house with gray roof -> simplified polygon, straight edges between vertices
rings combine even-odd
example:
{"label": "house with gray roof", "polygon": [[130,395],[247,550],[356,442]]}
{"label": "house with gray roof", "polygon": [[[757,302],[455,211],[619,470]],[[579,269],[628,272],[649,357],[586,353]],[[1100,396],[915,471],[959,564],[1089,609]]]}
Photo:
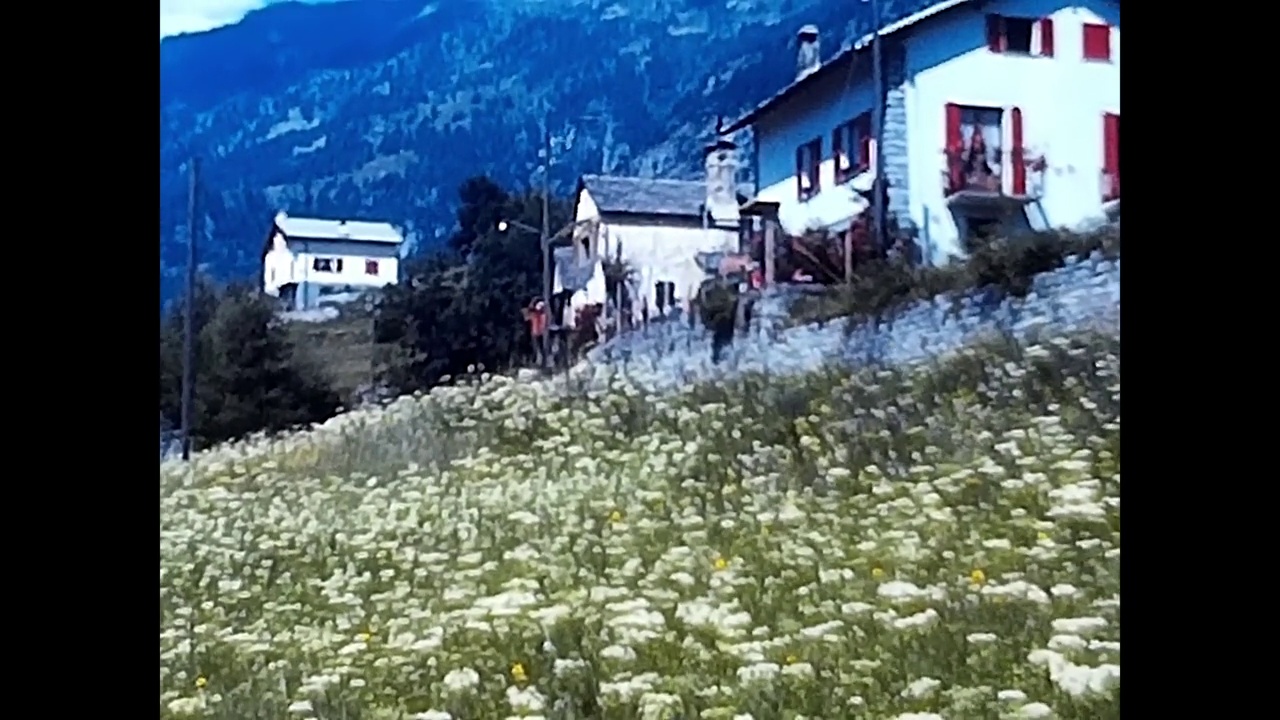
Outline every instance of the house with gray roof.
{"label": "house with gray roof", "polygon": [[[650,316],[665,314],[675,308],[687,306],[706,274],[696,261],[700,253],[737,251],[739,240],[739,207],[755,190],[737,183],[737,152],[732,142],[722,139],[705,149],[706,176],[701,181],[598,175],[581,176],[575,199],[574,219],[579,228],[569,253],[556,266],[555,289],[582,289],[592,303],[607,304],[617,298],[606,298],[602,259],[621,259],[634,273],[627,293],[637,320],[647,305]],[[576,282],[582,288],[570,288]]]}
{"label": "house with gray roof", "polygon": [[288,310],[313,309],[330,298],[350,297],[367,290],[397,283],[399,279],[399,263],[404,237],[391,223],[294,217],[280,211],[273,219],[263,246],[263,292],[280,299]]}
{"label": "house with gray roof", "polygon": [[882,3],[890,14],[876,20],[877,29],[823,58],[818,27],[806,24],[797,34],[798,54],[777,61],[797,64],[794,79],[724,128],[725,133],[750,128],[754,140],[753,175],[759,186],[755,203],[776,206],[776,219],[788,237],[812,232],[842,234],[869,209],[866,197],[884,197],[885,224],[913,237],[931,264],[966,256],[992,238],[1051,228],[1083,228],[1118,213],[1120,192],[1120,4],[1118,0],[941,0],[937,2]]}

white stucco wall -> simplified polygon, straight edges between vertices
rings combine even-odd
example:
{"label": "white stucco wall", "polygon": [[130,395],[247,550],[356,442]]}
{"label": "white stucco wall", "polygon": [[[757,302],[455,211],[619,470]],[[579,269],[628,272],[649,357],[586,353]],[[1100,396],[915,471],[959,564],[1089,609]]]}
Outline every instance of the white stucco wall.
{"label": "white stucco wall", "polygon": [[[278,238],[264,257],[263,290],[270,295],[277,296],[281,286],[290,283],[311,282],[367,288],[375,288],[397,283],[399,276],[398,247],[388,245],[317,241],[292,241],[287,243]],[[322,272],[314,270],[314,261],[319,258],[342,260],[342,270],[338,272]],[[377,274],[366,273],[366,260],[377,260]]]}
{"label": "white stucco wall", "polygon": [[[933,259],[960,254],[958,226],[944,201],[943,188],[946,103],[1022,109],[1025,158],[1044,156],[1048,166],[1044,175],[1027,171],[1028,189],[1043,194],[1041,203],[1026,208],[1032,227],[1077,227],[1102,217],[1103,114],[1119,112],[1119,4],[1105,0],[993,0],[952,9],[890,36],[906,46],[905,82],[907,169],[910,212]],[[754,123],[761,199],[780,203],[780,218],[789,233],[797,226],[820,227],[835,225],[864,208],[846,187],[835,187],[831,140],[833,128],[874,107],[868,54],[851,73],[843,70],[811,81],[811,85]],[[1050,58],[990,53],[986,46],[985,14],[991,13],[1030,18],[1053,17],[1055,54]],[[817,137],[822,138],[821,192],[803,203],[796,198],[795,148]],[[1083,23],[1106,23],[1112,25],[1111,62],[1083,60]]]}
{"label": "white stucco wall", "polygon": [[[637,315],[647,299],[651,313],[656,312],[655,297],[655,284],[659,282],[674,282],[677,303],[686,307],[706,275],[694,260],[698,252],[736,251],[738,244],[738,230],[732,229],[691,227],[675,225],[643,224],[609,219],[600,223],[599,253],[603,257],[613,257],[621,246],[621,257],[635,269],[637,278],[633,296]],[[583,221],[600,217],[599,209],[585,189],[579,196],[575,221]]]}
{"label": "white stucco wall", "polygon": [[[945,165],[945,109],[946,103],[1022,110],[1025,158],[1044,156],[1048,167],[1043,176],[1027,171],[1028,191],[1041,194],[1041,202],[1025,208],[1032,228],[1077,227],[1102,218],[1103,114],[1120,112],[1120,35],[1118,6],[1103,0],[995,0],[973,8],[961,8],[921,24],[905,34],[909,177],[911,214],[936,256],[962,255],[957,224],[944,199],[942,176]],[[1052,17],[1054,26],[1054,56],[1050,58],[991,53],[985,46],[985,13],[1031,18]],[[1082,58],[1084,22],[1111,24],[1111,62],[1087,61]]]}
{"label": "white stucco wall", "polygon": [[605,227],[609,244],[615,248],[621,243],[621,256],[634,267],[637,273],[636,301],[640,306],[647,299],[651,313],[655,313],[655,284],[659,282],[672,282],[675,286],[676,304],[686,307],[705,277],[705,273],[696,263],[695,257],[698,252],[736,251],[738,243],[738,233],[730,230],[636,225],[609,223]]}
{"label": "white stucco wall", "polygon": [[[763,201],[779,203],[779,220],[786,233],[800,236],[805,230],[837,226],[863,211],[867,204],[847,185],[836,186],[832,142],[832,134],[835,128],[872,109],[874,102],[871,83],[865,79],[866,69],[860,67],[856,73],[841,72],[813,81],[815,86],[788,102],[786,107],[761,119],[755,127],[758,147],[760,189],[757,198]],[[804,202],[798,201],[795,168],[795,155],[797,147],[816,138],[822,139],[822,160],[819,170],[819,192]]]}

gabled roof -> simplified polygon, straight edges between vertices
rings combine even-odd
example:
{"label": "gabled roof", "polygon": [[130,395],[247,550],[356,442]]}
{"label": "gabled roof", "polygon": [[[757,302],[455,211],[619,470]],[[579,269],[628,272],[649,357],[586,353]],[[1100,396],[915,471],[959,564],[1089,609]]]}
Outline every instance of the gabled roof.
{"label": "gabled roof", "polygon": [[602,215],[609,214],[635,214],[680,216],[697,218],[701,216],[701,209],[706,197],[706,186],[702,182],[664,179],[597,175],[585,175],[580,178],[579,189],[586,189]]}
{"label": "gabled roof", "polygon": [[[843,47],[832,57],[822,63],[818,69],[793,82],[759,104],[743,116],[732,123],[722,131],[726,134],[750,125],[780,102],[796,93],[801,87],[812,86],[819,77],[828,75],[834,69],[845,65],[857,53],[869,48],[877,34],[873,32],[865,35],[848,47]],[[888,36],[955,7],[980,0],[942,0],[896,21],[882,26],[878,31],[878,36]]]}
{"label": "gabled roof", "polygon": [[293,239],[332,240],[397,244],[403,243],[403,237],[390,223],[291,217],[282,211],[275,216],[274,225],[287,237]]}
{"label": "gabled roof", "polygon": [[[598,175],[582,175],[579,184],[579,192],[584,189],[589,192],[601,215],[618,214],[650,215],[694,218],[701,219],[707,192],[704,181],[694,181]],[[737,188],[739,196],[750,197],[755,191],[748,186]]]}

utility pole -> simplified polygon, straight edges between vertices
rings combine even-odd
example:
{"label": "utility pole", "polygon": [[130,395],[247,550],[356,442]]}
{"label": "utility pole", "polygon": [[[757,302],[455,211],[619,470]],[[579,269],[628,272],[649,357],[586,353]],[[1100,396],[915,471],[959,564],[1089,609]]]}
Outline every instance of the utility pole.
{"label": "utility pole", "polygon": [[189,168],[189,179],[186,302],[184,310],[183,367],[181,398],[181,431],[182,457],[184,461],[190,461],[193,405],[194,363],[194,314],[196,274],[197,200],[199,161],[198,157],[192,157]]}
{"label": "utility pole", "polygon": [[874,225],[872,238],[878,252],[885,252],[885,222],[883,162],[883,140],[884,90],[882,64],[882,46],[880,33],[881,17],[879,0],[870,0],[873,26],[872,46],[873,62],[873,86],[875,90],[872,134],[875,139],[875,149],[873,193],[873,219]]}
{"label": "utility pole", "polygon": [[550,184],[549,179],[552,147],[549,125],[549,112],[543,118],[543,148],[542,221],[540,237],[540,244],[542,255],[543,294],[542,298],[544,310],[547,315],[547,323],[542,336],[542,358],[544,371],[549,367],[551,347],[551,295],[552,281],[550,235],[550,205],[549,198]]}
{"label": "utility pole", "polygon": [[843,245],[844,279],[846,284],[851,284],[853,277],[853,224],[843,232]]}

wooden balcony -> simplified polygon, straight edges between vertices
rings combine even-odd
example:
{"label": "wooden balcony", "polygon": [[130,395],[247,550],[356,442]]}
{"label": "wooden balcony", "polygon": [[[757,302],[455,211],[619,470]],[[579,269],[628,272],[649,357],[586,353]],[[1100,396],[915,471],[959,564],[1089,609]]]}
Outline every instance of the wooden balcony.
{"label": "wooden balcony", "polygon": [[1120,183],[1119,172],[1105,171],[1101,172],[1102,204],[1103,214],[1112,222],[1118,221],[1120,217]]}
{"label": "wooden balcony", "polygon": [[995,172],[987,172],[983,169],[975,171],[965,165],[964,153],[952,151],[944,153],[946,166],[941,175],[944,197],[948,206],[956,210],[996,212],[1018,209],[1035,199],[1035,195],[1028,191],[1032,175],[1043,176],[1043,163],[1039,161],[1028,161],[1020,150],[1010,153],[1000,153],[998,163],[993,163]]}
{"label": "wooden balcony", "polygon": [[1103,170],[1101,175],[1102,199],[1104,203],[1115,201],[1120,199],[1120,175],[1118,171],[1109,171]]}

